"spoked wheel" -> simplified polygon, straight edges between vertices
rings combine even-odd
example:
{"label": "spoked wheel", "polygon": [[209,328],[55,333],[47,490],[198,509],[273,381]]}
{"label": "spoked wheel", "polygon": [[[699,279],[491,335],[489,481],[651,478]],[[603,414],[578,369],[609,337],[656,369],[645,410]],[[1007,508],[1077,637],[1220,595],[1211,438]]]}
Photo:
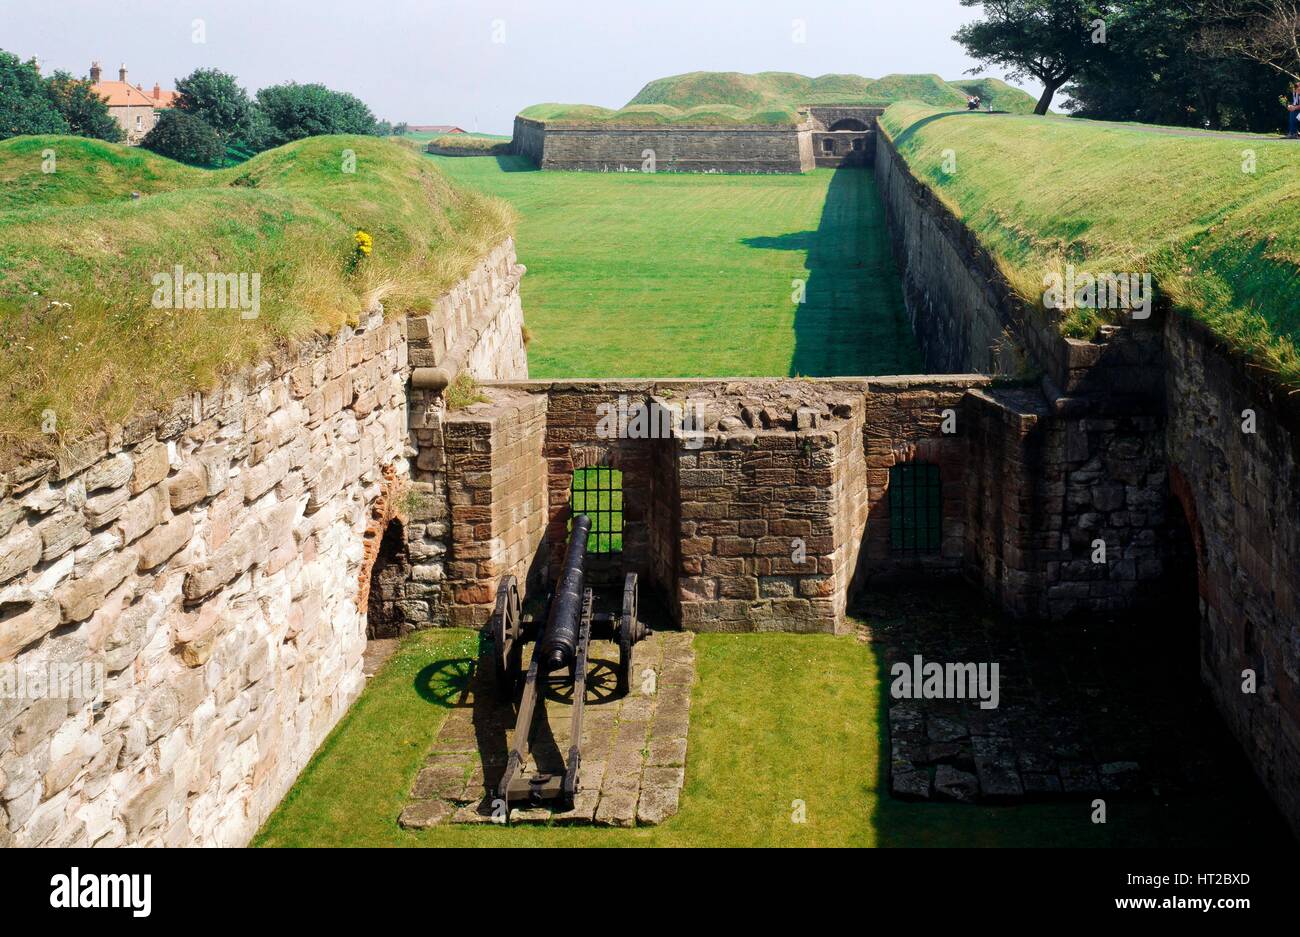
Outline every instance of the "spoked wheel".
{"label": "spoked wheel", "polygon": [[646,632],[639,619],[637,577],[634,572],[626,575],[623,595],[622,612],[618,625],[619,663],[617,678],[617,689],[622,696],[630,692],[632,657],[633,646],[645,637]]}
{"label": "spoked wheel", "polygon": [[488,626],[494,645],[494,660],[497,691],[501,698],[507,700],[512,698],[520,676],[522,659],[522,634],[523,626],[520,600],[515,576],[504,576],[499,586],[495,608]]}

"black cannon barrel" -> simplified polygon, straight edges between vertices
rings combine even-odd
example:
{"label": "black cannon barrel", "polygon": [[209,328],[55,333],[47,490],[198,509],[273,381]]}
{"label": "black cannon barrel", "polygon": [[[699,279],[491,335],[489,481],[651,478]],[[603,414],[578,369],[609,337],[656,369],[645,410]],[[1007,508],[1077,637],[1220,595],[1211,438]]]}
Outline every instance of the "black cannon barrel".
{"label": "black cannon barrel", "polygon": [[591,520],[587,515],[578,515],[573,521],[569,544],[557,589],[549,610],[547,625],[539,646],[543,665],[548,671],[570,666],[574,659],[579,635],[583,596],[585,559]]}

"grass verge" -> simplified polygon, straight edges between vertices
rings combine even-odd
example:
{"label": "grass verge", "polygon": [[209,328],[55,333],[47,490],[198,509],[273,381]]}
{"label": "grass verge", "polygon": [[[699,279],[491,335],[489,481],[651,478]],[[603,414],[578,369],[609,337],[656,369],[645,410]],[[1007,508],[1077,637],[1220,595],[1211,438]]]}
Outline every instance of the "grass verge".
{"label": "grass verge", "polygon": [[[1009,281],[1027,301],[1042,306],[1045,277],[1073,265],[1079,273],[1151,273],[1157,291],[1180,310],[1199,319],[1287,384],[1300,384],[1300,301],[1300,146],[1286,141],[1155,132],[1135,126],[940,111],[911,104],[896,104],[887,110],[881,121],[910,167],[997,257]],[[1111,315],[1078,308],[1067,313],[1062,326],[1067,335],[1087,339]]]}
{"label": "grass verge", "polygon": [[[169,402],[185,392],[212,387],[221,376],[266,356],[274,347],[312,332],[332,332],[381,300],[390,315],[423,310],[513,229],[513,214],[504,203],[452,184],[429,160],[409,148],[369,136],[314,137],[263,153],[235,168],[213,171],[192,169],[140,150],[72,137],[18,137],[0,142],[0,423],[0,449],[8,460],[41,452]],[[248,303],[217,308],[208,275],[246,275]],[[158,292],[178,268],[204,285],[169,298]],[[359,230],[372,235],[373,252],[358,257],[355,238]]]}

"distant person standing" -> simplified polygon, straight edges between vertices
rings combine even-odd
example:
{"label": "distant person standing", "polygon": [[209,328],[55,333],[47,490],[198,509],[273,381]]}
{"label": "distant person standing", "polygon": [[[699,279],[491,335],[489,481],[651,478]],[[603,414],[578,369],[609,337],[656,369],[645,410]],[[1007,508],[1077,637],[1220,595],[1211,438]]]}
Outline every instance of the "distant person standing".
{"label": "distant person standing", "polygon": [[980,107],[980,100],[979,96],[968,96],[967,108],[971,111],[977,111]]}
{"label": "distant person standing", "polygon": [[1288,138],[1293,139],[1300,137],[1300,82],[1296,82],[1291,88],[1291,98],[1288,107]]}

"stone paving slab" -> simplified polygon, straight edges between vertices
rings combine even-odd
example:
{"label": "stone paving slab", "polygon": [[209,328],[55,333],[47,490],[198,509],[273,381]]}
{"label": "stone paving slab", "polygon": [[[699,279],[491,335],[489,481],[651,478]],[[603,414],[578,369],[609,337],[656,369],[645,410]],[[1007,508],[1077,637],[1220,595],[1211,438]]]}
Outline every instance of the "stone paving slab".
{"label": "stone paving slab", "polygon": [[[1098,622],[1086,629],[1021,626],[969,600],[958,601],[949,596],[881,593],[865,598],[858,611],[871,623],[862,636],[878,646],[888,707],[890,792],[900,799],[992,803],[1079,799],[1102,795],[1149,799],[1177,792],[1209,792],[1229,790],[1235,747],[1225,732],[1203,729],[1220,725],[1191,670],[1182,674],[1170,661],[1168,650],[1138,622]],[[912,662],[918,654],[928,663],[998,662],[1000,701],[995,709],[982,709],[977,700],[894,698],[889,690],[893,665]]]}
{"label": "stone paving slab", "polygon": [[[684,781],[691,696],[695,675],[693,633],[659,630],[634,648],[630,693],[621,698],[616,695],[617,644],[603,639],[590,643],[578,795],[570,811],[516,805],[507,813],[491,796],[502,775],[513,740],[517,704],[497,700],[491,657],[478,660],[413,782],[409,800],[397,821],[406,829],[421,829],[440,824],[509,823],[627,827],[657,825],[676,814]],[[572,709],[571,688],[558,682],[540,695],[525,773],[562,773],[570,742]]]}

